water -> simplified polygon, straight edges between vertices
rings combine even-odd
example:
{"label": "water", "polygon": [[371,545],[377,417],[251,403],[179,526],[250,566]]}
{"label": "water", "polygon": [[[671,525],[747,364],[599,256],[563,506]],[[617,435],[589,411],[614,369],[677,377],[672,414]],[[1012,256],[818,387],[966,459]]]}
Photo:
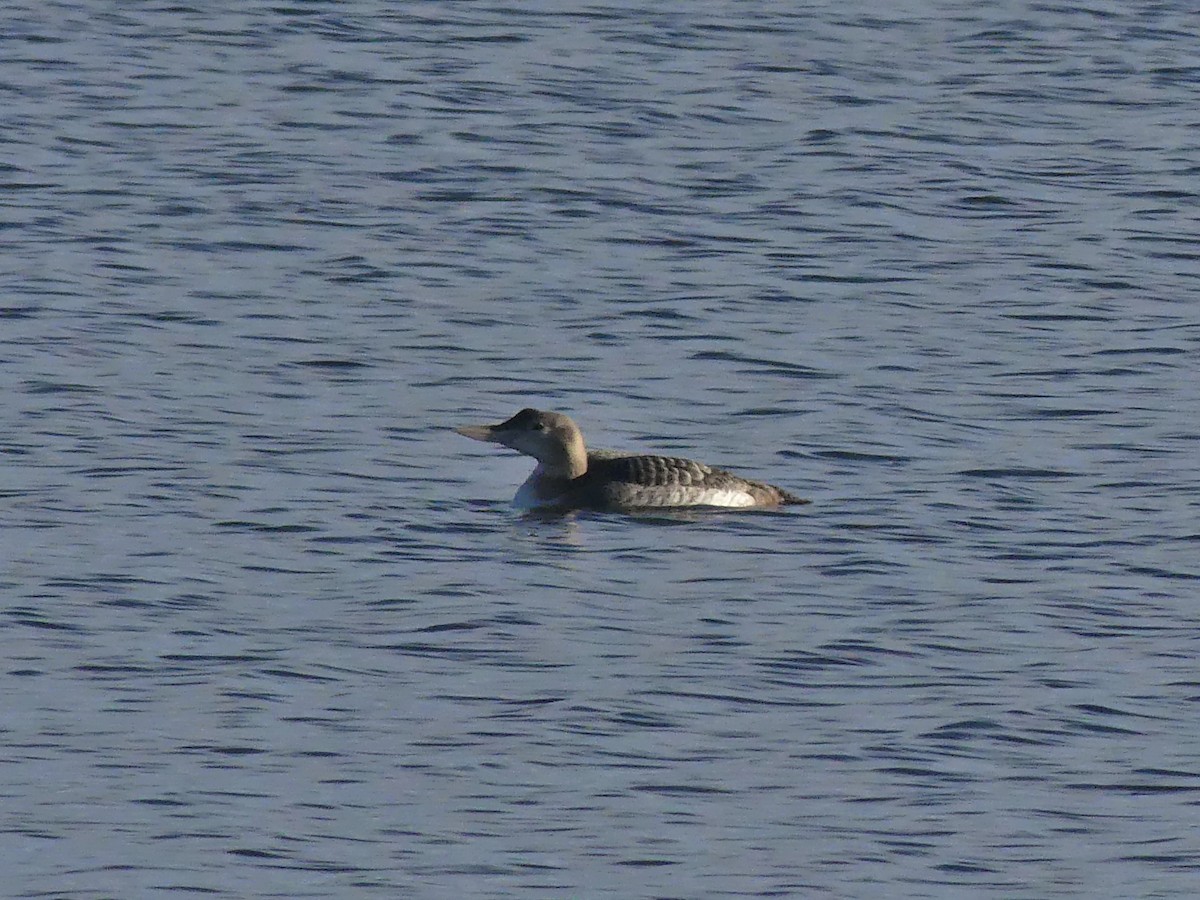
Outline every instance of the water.
{"label": "water", "polygon": [[[1197,565],[1200,392],[1196,380],[1200,235],[1194,10],[1186,4],[911,4],[892,13],[857,4],[637,6],[328,3],[168,5],[8,4],[0,17],[4,212],[0,227],[0,570],[3,671],[0,848],[6,896],[84,898],[202,894],[215,897],[1193,897],[1200,891]],[[454,435],[450,425],[503,419],[525,404],[573,413],[596,444],[687,454],[780,484],[815,501],[799,511],[668,520],[592,515],[553,521],[519,519],[506,505],[530,464]]]}

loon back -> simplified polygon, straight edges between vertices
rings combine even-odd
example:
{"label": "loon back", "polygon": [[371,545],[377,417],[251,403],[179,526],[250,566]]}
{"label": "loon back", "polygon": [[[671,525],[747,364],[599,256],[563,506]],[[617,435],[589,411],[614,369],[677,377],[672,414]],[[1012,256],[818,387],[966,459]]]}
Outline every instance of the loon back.
{"label": "loon back", "polygon": [[595,506],[603,508],[637,508],[702,506],[736,508],[764,507],[807,502],[792,494],[772,485],[743,478],[725,470],[684,458],[653,455],[629,455],[596,459],[578,482],[579,489],[586,492]]}
{"label": "loon back", "polygon": [[526,508],[540,508],[625,510],[700,507],[731,508],[769,507],[809,502],[778,487],[740,477],[727,471],[683,458],[644,454],[632,455],[603,450],[587,451],[579,427],[566,416],[556,413],[525,409],[498,425],[464,426],[454,430],[470,438],[504,445],[539,460],[537,467],[518,492],[514,504]]}

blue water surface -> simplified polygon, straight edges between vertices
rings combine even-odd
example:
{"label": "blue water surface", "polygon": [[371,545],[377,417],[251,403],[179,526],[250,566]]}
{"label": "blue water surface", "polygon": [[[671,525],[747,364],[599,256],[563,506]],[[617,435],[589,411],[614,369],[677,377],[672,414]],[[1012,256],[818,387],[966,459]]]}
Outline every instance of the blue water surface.
{"label": "blue water surface", "polygon": [[[0,14],[0,388],[0,863],[6,896],[282,898],[1193,897],[1200,893],[1200,630],[1200,203],[1200,83],[1193,5],[1175,2],[611,5],[376,2],[62,3],[10,2]],[[523,518],[507,506],[531,461],[455,435],[452,425],[503,420],[524,405],[569,412],[597,445],[663,451],[729,467],[812,498],[811,506],[749,515]]]}

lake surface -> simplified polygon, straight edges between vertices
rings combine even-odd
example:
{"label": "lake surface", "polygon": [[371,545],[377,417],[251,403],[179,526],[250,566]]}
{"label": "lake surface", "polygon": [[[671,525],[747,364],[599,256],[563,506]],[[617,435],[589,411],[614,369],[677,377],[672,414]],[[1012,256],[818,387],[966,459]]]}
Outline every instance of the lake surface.
{"label": "lake surface", "polygon": [[[1200,894],[1200,82],[1193,4],[854,3],[579,6],[348,2],[125,4],[9,2],[1,16],[0,222],[0,860],[6,896],[279,898],[1192,897]],[[526,405],[569,412],[597,446],[658,450],[723,465],[812,498],[808,508],[692,517],[521,518],[507,505],[531,461],[453,434],[452,425],[500,421]]]}

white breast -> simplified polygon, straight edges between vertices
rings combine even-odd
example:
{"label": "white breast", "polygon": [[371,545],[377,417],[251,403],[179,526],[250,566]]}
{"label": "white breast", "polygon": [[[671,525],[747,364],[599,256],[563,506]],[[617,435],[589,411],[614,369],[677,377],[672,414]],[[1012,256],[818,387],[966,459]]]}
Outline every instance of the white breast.
{"label": "white breast", "polygon": [[523,510],[530,510],[554,504],[552,500],[539,498],[537,488],[538,482],[542,479],[544,472],[543,465],[539,462],[535,469],[520,487],[512,502],[513,507]]}
{"label": "white breast", "polygon": [[646,507],[678,507],[701,506],[736,508],[751,507],[757,505],[754,497],[746,491],[726,488],[722,489],[690,486],[649,486],[629,491],[629,499],[634,505]]}

